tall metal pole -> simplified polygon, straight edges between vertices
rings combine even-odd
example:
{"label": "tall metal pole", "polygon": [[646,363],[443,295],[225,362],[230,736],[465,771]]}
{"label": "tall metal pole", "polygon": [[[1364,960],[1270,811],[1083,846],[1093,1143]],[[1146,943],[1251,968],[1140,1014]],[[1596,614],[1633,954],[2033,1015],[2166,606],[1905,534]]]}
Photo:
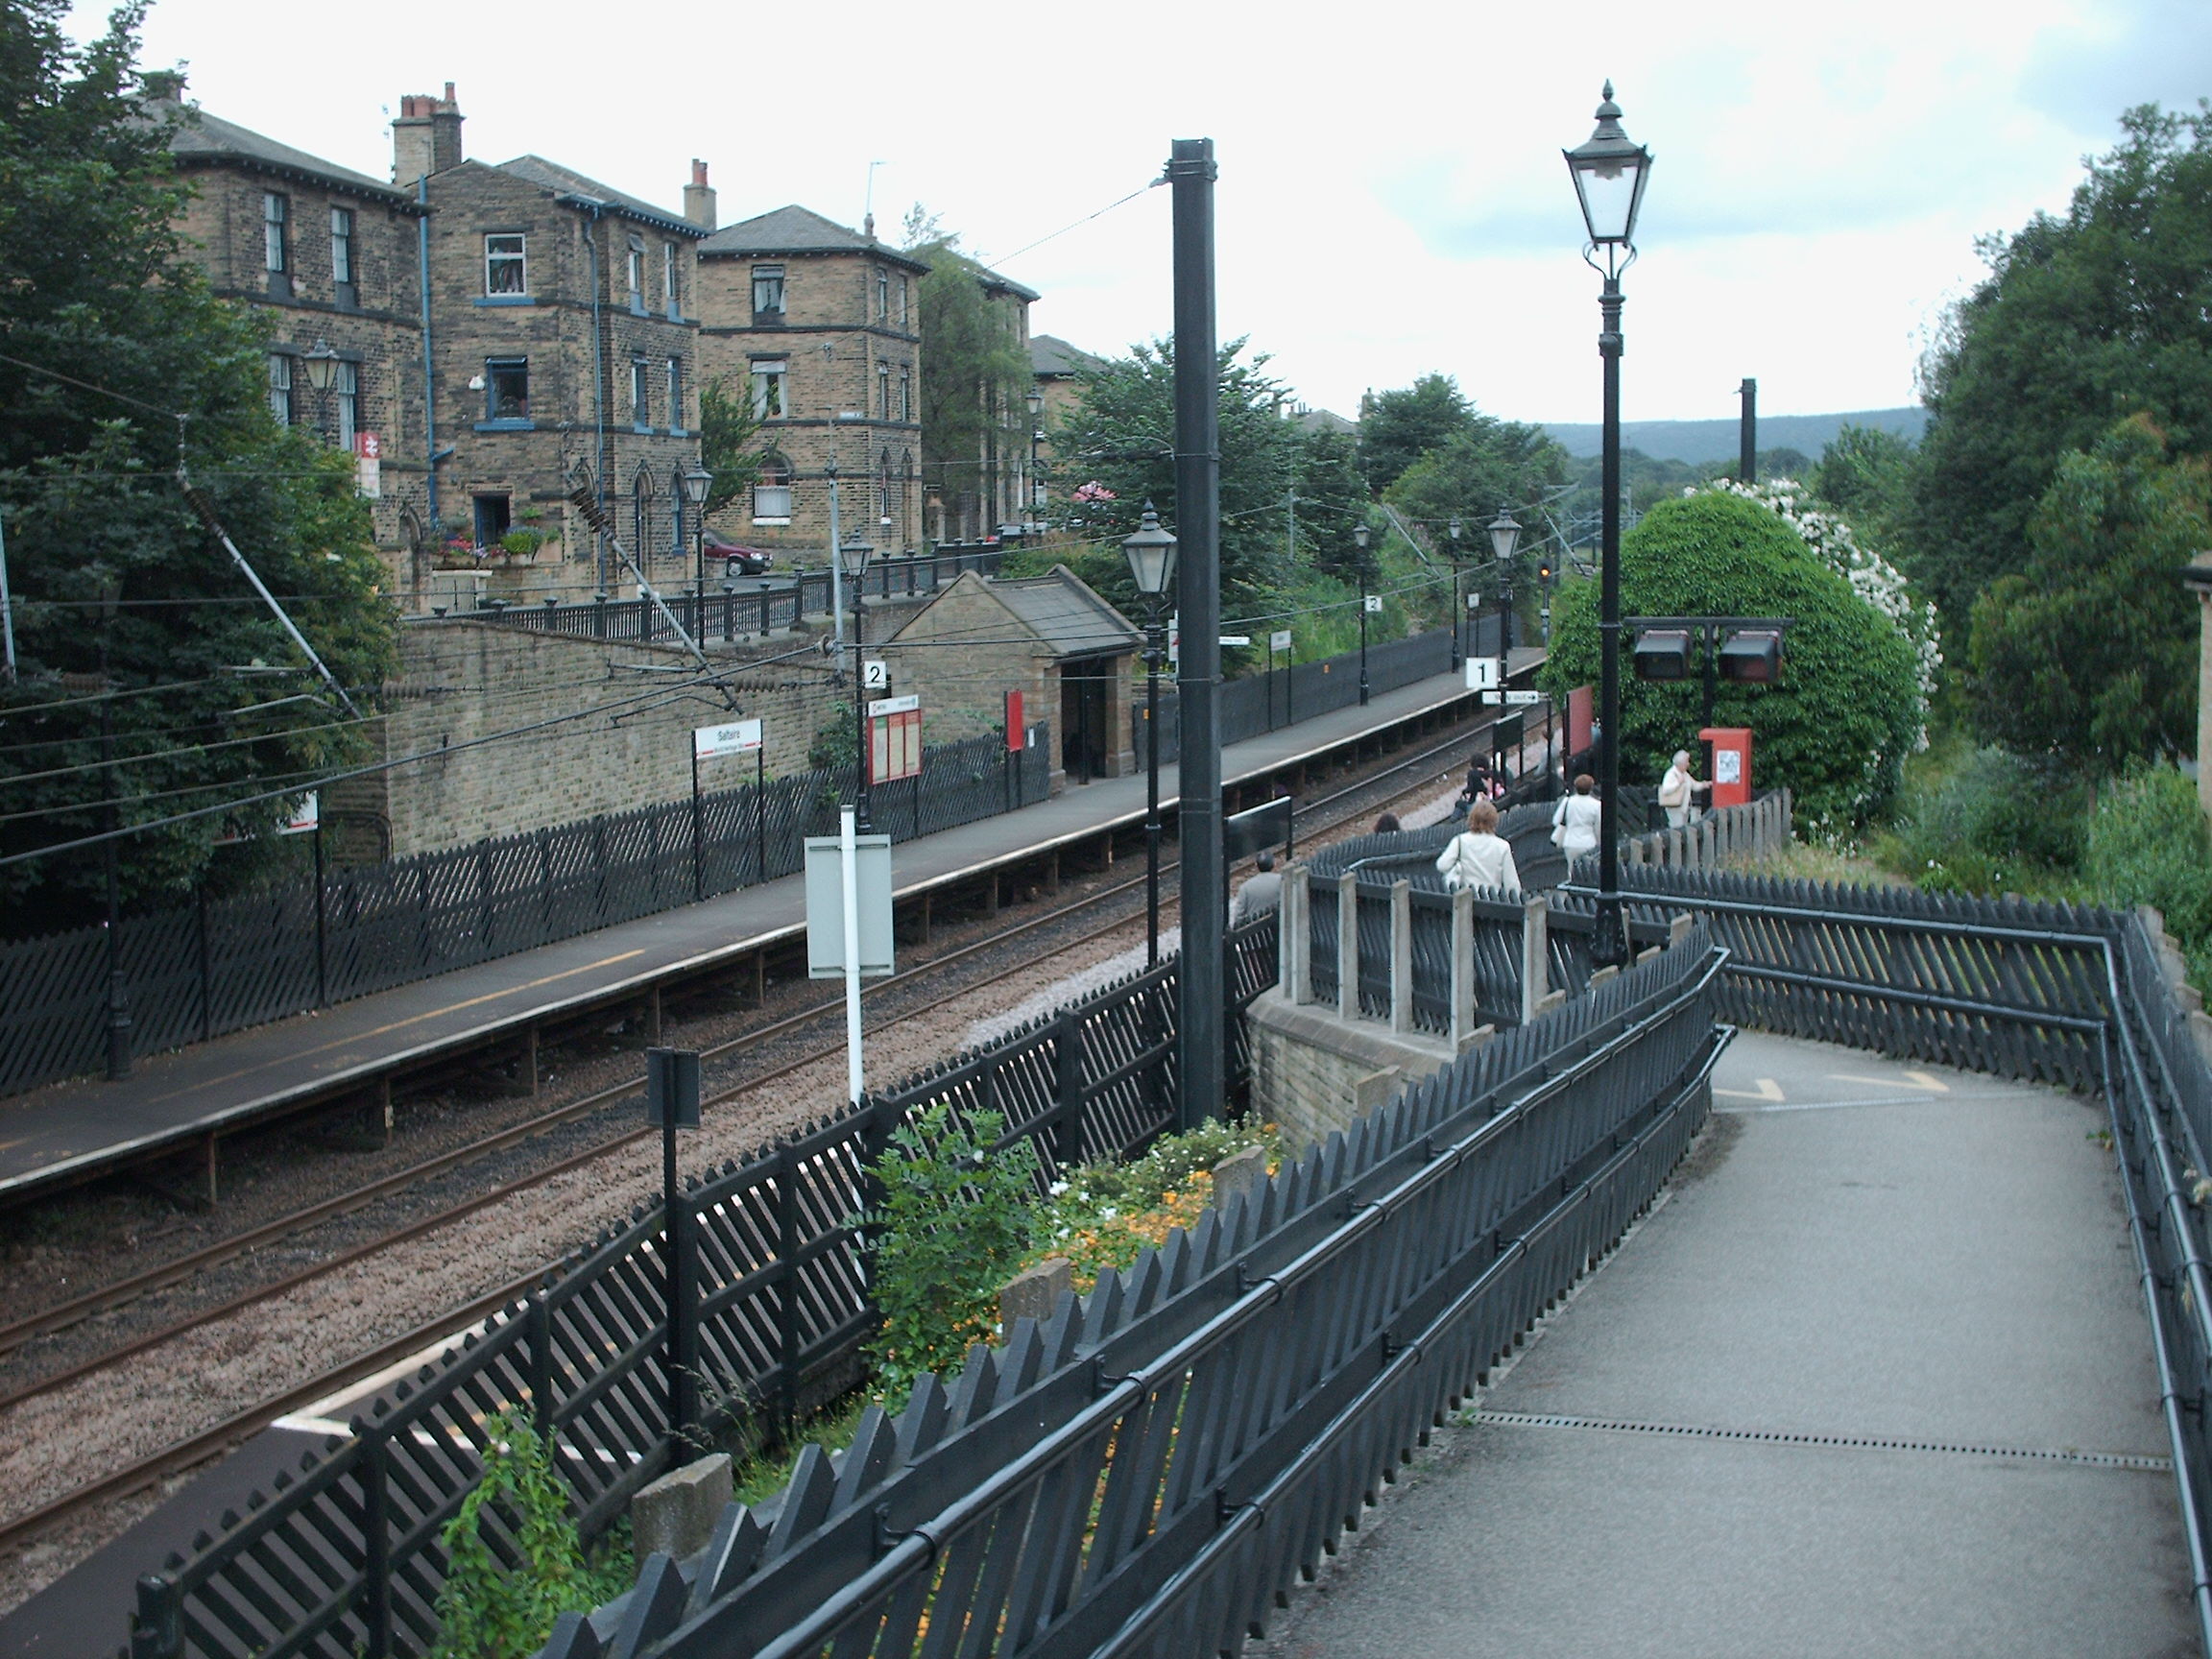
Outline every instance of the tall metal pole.
{"label": "tall metal pole", "polygon": [[1366,558],[1362,554],[1361,565],[1361,591],[1359,613],[1359,659],[1358,706],[1365,707],[1369,704],[1370,690],[1367,655],[1368,632],[1367,622],[1369,590],[1373,584]]}
{"label": "tall metal pole", "polygon": [[1757,382],[1755,378],[1745,377],[1741,384],[1740,450],[1738,479],[1741,484],[1749,485],[1756,483]]}
{"label": "tall metal pole", "polygon": [[854,701],[856,744],[856,776],[855,798],[857,830],[861,833],[873,833],[870,794],[871,785],[866,675],[864,657],[863,583],[864,569],[854,571],[854,599],[853,606],[854,634],[853,689]]}
{"label": "tall metal pole", "polygon": [[108,981],[106,1019],[108,1046],[107,1074],[108,1080],[126,1080],[132,1072],[131,1033],[132,1025],[125,979],[120,961],[119,878],[117,857],[119,816],[114,777],[111,716],[112,699],[109,682],[109,640],[115,598],[111,589],[105,596],[99,646],[99,673],[101,688],[101,751],[107,839],[104,846],[106,967]]}
{"label": "tall metal pole", "polygon": [[1217,175],[1212,139],[1174,140],[1166,171],[1172,193],[1176,523],[1180,542],[1177,593],[1182,627],[1178,673],[1182,950],[1178,988],[1179,1126],[1188,1130],[1222,1113],[1226,1095],[1225,956],[1223,918],[1226,912],[1216,688],[1220,674],[1218,539],[1219,475],[1214,285],[1214,189]]}
{"label": "tall metal pole", "polygon": [[1622,312],[1623,301],[1617,274],[1608,274],[1601,294],[1601,329],[1599,346],[1603,367],[1602,420],[1600,621],[1600,774],[1599,888],[1591,950],[1594,965],[1624,966],[1627,956],[1619,888],[1620,637],[1621,634],[1620,559],[1621,516],[1620,361],[1623,349]]}
{"label": "tall metal pole", "polygon": [[1145,825],[1147,884],[1147,968],[1156,967],[1159,961],[1160,867],[1161,827],[1159,809],[1159,714],[1158,692],[1161,666],[1165,659],[1165,628],[1160,615],[1160,599],[1152,602],[1146,624],[1147,710],[1147,813]]}

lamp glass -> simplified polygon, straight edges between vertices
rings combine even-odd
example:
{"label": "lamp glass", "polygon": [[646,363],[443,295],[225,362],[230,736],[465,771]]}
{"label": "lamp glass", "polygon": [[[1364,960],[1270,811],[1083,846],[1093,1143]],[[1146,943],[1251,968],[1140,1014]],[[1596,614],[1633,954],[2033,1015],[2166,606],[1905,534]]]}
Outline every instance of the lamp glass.
{"label": "lamp glass", "polygon": [[687,503],[695,508],[704,506],[711,488],[712,474],[702,467],[696,466],[680,474],[683,491]]}
{"label": "lamp glass", "polygon": [[847,570],[856,576],[864,572],[874,550],[873,544],[855,537],[843,544],[842,556]]}
{"label": "lamp glass", "polygon": [[1591,243],[1602,246],[1630,244],[1652,157],[1648,150],[1628,138],[1621,125],[1621,112],[1606,83],[1592,137],[1576,149],[1565,152]]}
{"label": "lamp glass", "polygon": [[1040,391],[1032,390],[1026,397],[1025,400],[1028,411],[1033,418],[1040,414],[1044,405],[1044,397]]}
{"label": "lamp glass", "polygon": [[1513,557],[1522,527],[1509,512],[1503,510],[1487,527],[1495,557],[1500,561],[1509,560]]}
{"label": "lamp glass", "polygon": [[340,361],[339,354],[324,340],[318,339],[304,356],[303,361],[311,387],[318,394],[327,393],[334,383],[336,370]]}
{"label": "lamp glass", "polygon": [[1369,525],[1362,523],[1355,527],[1353,535],[1357,547],[1363,553],[1370,545],[1371,534]]}
{"label": "lamp glass", "polygon": [[1139,590],[1149,597],[1157,597],[1166,591],[1174,568],[1177,544],[1177,538],[1160,525],[1156,511],[1147,505],[1139,530],[1123,540],[1124,549],[1134,582]]}

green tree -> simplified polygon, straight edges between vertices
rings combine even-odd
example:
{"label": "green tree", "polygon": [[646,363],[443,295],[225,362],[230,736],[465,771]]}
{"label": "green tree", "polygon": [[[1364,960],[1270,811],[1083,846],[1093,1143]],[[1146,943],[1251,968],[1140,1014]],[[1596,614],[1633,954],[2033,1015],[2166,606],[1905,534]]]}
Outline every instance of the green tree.
{"label": "green tree", "polygon": [[[189,196],[168,155],[178,80],[135,69],[139,5],[122,8],[100,39],[77,48],[63,35],[64,0],[15,0],[0,15],[0,323],[9,361],[0,364],[0,481],[21,678],[0,687],[1,853],[24,853],[105,829],[104,782],[112,775],[120,822],[133,825],[315,778],[368,754],[368,742],[252,592],[173,480],[180,452],[234,540],[363,708],[394,665],[395,623],[350,464],[304,432],[277,428],[267,402],[265,325],[214,297],[180,249],[176,225]],[[140,833],[123,844],[121,874],[126,902],[169,901],[207,878],[242,879],[276,849],[252,844],[210,870],[218,834],[274,827],[283,806],[273,805]],[[0,906],[17,933],[73,925],[98,910],[101,859],[60,855],[0,868]],[[104,714],[121,766],[100,764]]]}
{"label": "green tree", "polygon": [[2012,237],[1992,236],[1981,246],[1991,275],[1954,309],[1944,337],[1923,364],[1924,396],[1931,412],[1914,495],[1911,545],[1914,572],[1949,613],[1962,616],[1987,586],[2029,561],[2027,525],[2068,451],[2090,451],[2114,421],[2139,411],[2151,414],[2180,451],[2212,448],[2212,105],[2186,116],[2145,105],[2123,116],[2124,140],[2110,154],[2091,162],[2064,218],[2039,214]]}
{"label": "green tree", "polygon": [[994,455],[1027,454],[1025,397],[1032,382],[1030,364],[1020,338],[1015,312],[987,292],[984,269],[958,250],[957,237],[946,233],[917,205],[906,221],[912,241],[906,252],[930,268],[918,286],[920,332],[926,343],[919,382],[923,475],[928,490],[950,501],[986,492]]}
{"label": "green tree", "polygon": [[748,396],[730,393],[720,379],[708,382],[701,389],[702,465],[713,477],[704,511],[709,517],[745,496],[757,482],[767,449],[758,442],[760,425]]}
{"label": "green tree", "polygon": [[1477,413],[1453,377],[1437,372],[1419,376],[1411,386],[1369,395],[1362,401],[1359,431],[1361,467],[1370,487],[1376,493],[1386,490],[1422,457],[1477,422]]}
{"label": "green tree", "polygon": [[1835,439],[1824,446],[1821,459],[1803,480],[1823,501],[1848,517],[1858,530],[1889,550],[1897,546],[1896,533],[1908,511],[1914,484],[1918,453],[1911,442],[1893,432],[1846,422]]}
{"label": "green tree", "polygon": [[[1780,517],[1764,505],[1725,492],[1704,492],[1657,503],[1622,541],[1622,603],[1626,614],[1740,614],[1791,617],[1783,683],[1774,686],[1719,686],[1716,721],[1754,731],[1754,784],[1791,786],[1801,824],[1840,828],[1860,821],[1895,792],[1903,757],[1918,737],[1920,719],[1914,650],[1903,631],[1816,556]],[[1668,756],[1693,738],[1701,718],[1701,684],[1640,682],[1623,668],[1622,772],[1629,780],[1655,780]],[[1596,583],[1566,587],[1553,607],[1553,650],[1541,681],[1556,697],[1599,676]]]}
{"label": "green tree", "polygon": [[[1136,528],[1148,499],[1170,527],[1175,521],[1172,342],[1135,346],[1128,356],[1105,360],[1082,377],[1080,397],[1052,431],[1061,474],[1074,481],[1066,496],[1071,526],[1094,544],[1087,556],[1070,557],[1051,550],[1118,607],[1137,604],[1118,542]],[[1271,610],[1281,593],[1286,498],[1290,495],[1303,443],[1298,426],[1277,414],[1286,390],[1265,372],[1266,356],[1244,357],[1245,340],[1221,346],[1218,355],[1220,577],[1224,616]]]}
{"label": "green tree", "polygon": [[1441,530],[1455,516],[1463,518],[1469,552],[1487,558],[1487,541],[1481,538],[1481,526],[1503,508],[1527,509],[1569,477],[1573,459],[1538,426],[1479,415],[1441,445],[1423,455],[1384,493],[1384,499],[1406,516]]}
{"label": "green tree", "polygon": [[1306,561],[1326,573],[1351,576],[1356,560],[1354,530],[1369,516],[1368,493],[1359,468],[1358,439],[1352,431],[1318,425],[1306,434],[1296,459],[1297,541]]}
{"label": "green tree", "polygon": [[1973,610],[1971,708],[1982,733],[2025,752],[2052,752],[2098,775],[2119,773],[2132,759],[2186,753],[2196,732],[2197,606],[2175,578],[2177,569],[2212,541],[2212,467],[2202,457],[2172,455],[2164,436],[2147,415],[2114,424],[2091,451],[2067,453],[2026,527],[2031,552],[2027,571],[1998,578],[1980,597]]}

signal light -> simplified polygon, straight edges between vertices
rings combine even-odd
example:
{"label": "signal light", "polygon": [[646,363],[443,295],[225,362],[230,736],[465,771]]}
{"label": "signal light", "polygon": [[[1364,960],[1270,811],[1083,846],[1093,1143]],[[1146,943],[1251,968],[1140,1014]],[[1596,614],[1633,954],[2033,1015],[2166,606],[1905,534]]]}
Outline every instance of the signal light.
{"label": "signal light", "polygon": [[1537,575],[1540,582],[1548,585],[1554,579],[1555,571],[1551,561],[1547,557],[1540,560],[1537,566]]}
{"label": "signal light", "polygon": [[1633,655],[1634,672],[1637,678],[1649,681],[1677,682],[1691,678],[1692,639],[1688,630],[1656,629],[1638,631],[1635,640]]}
{"label": "signal light", "polygon": [[1719,672],[1724,679],[1741,684],[1770,685],[1778,683],[1782,655],[1780,632],[1772,630],[1745,630],[1732,633],[1723,639],[1719,656]]}

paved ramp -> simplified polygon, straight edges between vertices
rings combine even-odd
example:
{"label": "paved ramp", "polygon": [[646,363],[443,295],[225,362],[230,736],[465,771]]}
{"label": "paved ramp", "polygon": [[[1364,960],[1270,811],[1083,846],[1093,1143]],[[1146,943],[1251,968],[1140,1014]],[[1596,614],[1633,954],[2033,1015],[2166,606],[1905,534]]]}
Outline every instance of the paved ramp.
{"label": "paved ramp", "polygon": [[2145,1319],[2101,1104],[2043,1088],[1891,1063],[1859,1051],[1744,1034],[1716,1073],[1716,1119],[1660,1205],[1480,1397],[1473,1422],[1449,1430],[1281,1623],[1257,1654],[1358,1659],[1588,1659],[1641,1654],[1722,1658],[2196,1655],[2186,1557]]}

